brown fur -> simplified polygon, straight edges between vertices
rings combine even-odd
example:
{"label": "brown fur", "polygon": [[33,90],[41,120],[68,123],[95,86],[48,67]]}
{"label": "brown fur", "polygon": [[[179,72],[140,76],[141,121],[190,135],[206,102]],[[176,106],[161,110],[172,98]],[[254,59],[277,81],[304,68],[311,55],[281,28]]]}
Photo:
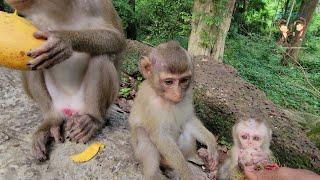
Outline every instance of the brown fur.
{"label": "brown fur", "polygon": [[161,70],[174,74],[181,74],[192,68],[191,59],[190,57],[185,50],[181,47],[179,43],[175,41],[169,41],[171,42],[164,43],[159,45],[155,48],[152,51],[150,55],[150,59],[155,68],[157,68],[158,71]]}

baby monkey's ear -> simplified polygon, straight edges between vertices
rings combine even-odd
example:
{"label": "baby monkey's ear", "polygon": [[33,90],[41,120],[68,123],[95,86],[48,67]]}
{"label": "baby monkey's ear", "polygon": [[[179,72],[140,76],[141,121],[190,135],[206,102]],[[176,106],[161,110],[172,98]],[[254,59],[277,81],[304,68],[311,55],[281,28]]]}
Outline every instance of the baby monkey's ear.
{"label": "baby monkey's ear", "polygon": [[142,56],[140,59],[140,71],[143,76],[145,79],[149,79],[151,77],[152,71],[151,73],[152,69],[152,65],[149,57],[145,56]]}

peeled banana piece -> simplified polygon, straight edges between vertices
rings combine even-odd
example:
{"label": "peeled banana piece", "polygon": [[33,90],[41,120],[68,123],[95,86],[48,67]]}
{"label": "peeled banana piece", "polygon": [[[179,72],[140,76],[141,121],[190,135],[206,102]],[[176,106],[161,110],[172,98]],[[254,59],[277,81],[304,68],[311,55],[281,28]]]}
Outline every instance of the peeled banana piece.
{"label": "peeled banana piece", "polygon": [[72,160],[77,163],[81,163],[86,162],[92,159],[99,151],[100,150],[104,148],[105,146],[101,143],[96,143],[92,144],[86,149],[82,152],[78,154],[76,154],[72,156],[71,157]]}

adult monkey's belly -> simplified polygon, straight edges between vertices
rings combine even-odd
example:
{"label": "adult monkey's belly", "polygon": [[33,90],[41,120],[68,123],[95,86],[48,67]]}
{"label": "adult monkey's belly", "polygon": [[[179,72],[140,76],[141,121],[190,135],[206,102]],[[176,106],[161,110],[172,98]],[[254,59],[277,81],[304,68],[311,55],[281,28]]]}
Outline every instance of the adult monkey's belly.
{"label": "adult monkey's belly", "polygon": [[53,106],[55,110],[65,115],[66,116],[70,116],[76,113],[82,114],[80,113],[84,111],[85,100],[84,91],[83,78],[85,77],[89,62],[90,58],[89,54],[83,53],[74,53],[70,58],[65,61],[61,63],[56,65],[50,69],[44,71],[45,81],[47,88],[52,100]]}

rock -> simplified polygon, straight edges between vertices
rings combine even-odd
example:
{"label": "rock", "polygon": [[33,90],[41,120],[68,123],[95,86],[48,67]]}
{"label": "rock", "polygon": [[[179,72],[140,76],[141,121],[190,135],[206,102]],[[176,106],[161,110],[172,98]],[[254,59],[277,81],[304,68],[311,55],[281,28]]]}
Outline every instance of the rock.
{"label": "rock", "polygon": [[122,66],[122,71],[131,76],[134,76],[139,73],[138,62],[139,58],[144,55],[149,53],[148,52],[151,50],[151,47],[145,44],[141,43],[137,41],[131,40],[127,40],[127,46],[126,51],[124,55]]}

